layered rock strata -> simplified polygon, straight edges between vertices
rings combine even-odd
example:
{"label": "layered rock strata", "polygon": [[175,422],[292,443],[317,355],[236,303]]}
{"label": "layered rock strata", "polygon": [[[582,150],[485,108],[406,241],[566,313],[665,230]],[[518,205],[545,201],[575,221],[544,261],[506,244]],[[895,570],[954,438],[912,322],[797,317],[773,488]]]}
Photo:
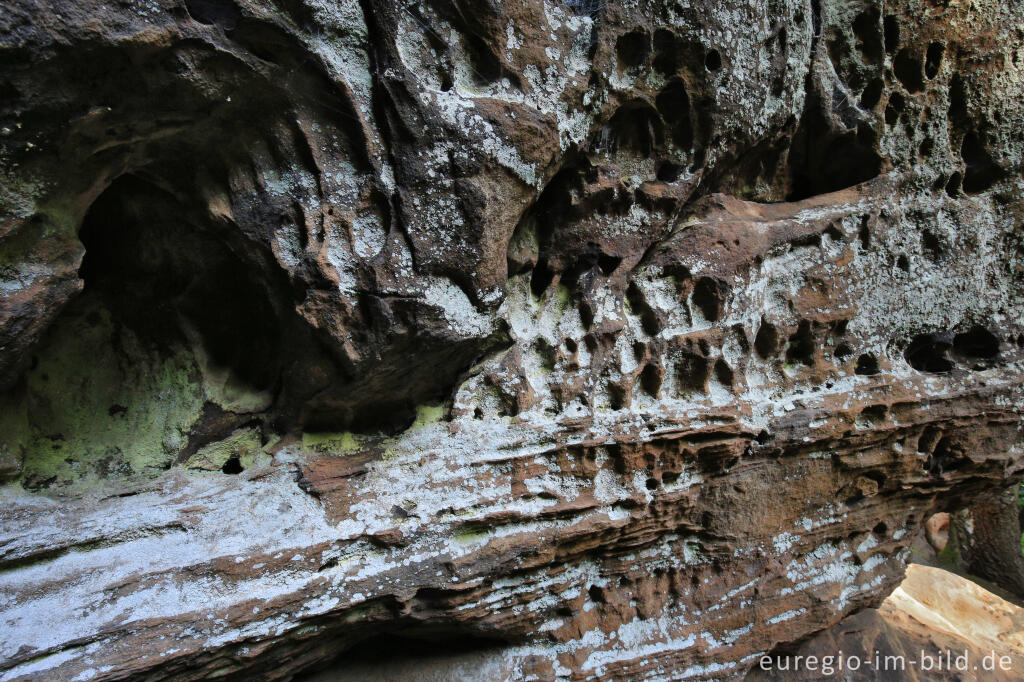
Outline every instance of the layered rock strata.
{"label": "layered rock strata", "polygon": [[1024,12],[1013,3],[797,0],[689,2],[175,0],[8,2],[0,36],[0,479],[0,679],[287,679],[354,650],[478,647],[510,679],[738,678],[761,658],[880,601],[901,582],[912,539],[928,517],[1019,481],[1024,470],[1020,413],[1024,400],[1024,207],[1022,195]]}
{"label": "layered rock strata", "polygon": [[[849,680],[952,680],[975,679],[1008,681],[1018,679],[1024,666],[1024,615],[1020,607],[1002,599],[966,579],[936,568],[912,564],[903,583],[876,609],[864,610],[802,643],[798,648],[755,667],[748,679],[796,679],[813,680],[833,676]],[[797,655],[814,657],[813,671],[797,665]],[[831,656],[828,666],[823,672],[821,660]],[[777,661],[789,668],[784,672],[777,669]],[[840,651],[846,664],[839,662]]]}

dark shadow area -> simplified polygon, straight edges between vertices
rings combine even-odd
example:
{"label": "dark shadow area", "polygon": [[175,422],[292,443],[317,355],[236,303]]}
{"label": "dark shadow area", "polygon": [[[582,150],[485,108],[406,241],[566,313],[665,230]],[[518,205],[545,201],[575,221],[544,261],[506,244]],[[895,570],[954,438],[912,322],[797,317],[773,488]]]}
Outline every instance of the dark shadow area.
{"label": "dark shadow area", "polygon": [[650,52],[651,40],[649,34],[643,31],[637,30],[621,35],[616,42],[616,53],[620,70],[638,67],[645,62]]}
{"label": "dark shadow area", "polygon": [[869,63],[878,64],[882,62],[884,48],[880,14],[878,8],[871,8],[858,14],[853,23],[853,31],[858,42],[857,47]]}
{"label": "dark shadow area", "polygon": [[854,186],[877,176],[881,170],[882,159],[875,149],[875,133],[865,125],[861,125],[855,131],[834,129],[827,118],[820,98],[812,88],[809,93],[803,116],[797,128],[789,154],[791,177],[790,194],[786,197],[790,201],[796,201]]}
{"label": "dark shadow area", "polygon": [[650,156],[653,150],[662,146],[664,139],[664,126],[657,112],[644,102],[637,101],[621,106],[609,122],[612,152],[626,151],[634,153],[642,157]]}
{"label": "dark shadow area", "polygon": [[777,327],[763,320],[755,336],[754,347],[758,355],[763,359],[768,359],[774,356],[778,352],[780,339]]}
{"label": "dark shadow area", "polygon": [[978,371],[986,369],[992,366],[998,358],[1000,351],[1000,340],[986,328],[980,325],[975,325],[966,331],[955,335],[953,341],[953,352],[956,359],[970,369]]}
{"label": "dark shadow area", "polygon": [[679,392],[684,394],[693,392],[700,393],[707,393],[707,385],[711,372],[711,363],[707,358],[692,352],[687,351],[682,354],[676,366],[677,386]]}
{"label": "dark shadow area", "polygon": [[914,93],[922,91],[925,83],[923,65],[920,55],[907,48],[900,51],[893,60],[893,66],[896,77],[909,93]]}
{"label": "dark shadow area", "polygon": [[661,115],[668,126],[674,144],[682,150],[687,151],[692,150],[694,139],[694,133],[691,121],[690,101],[684,83],[680,78],[669,83],[658,95],[656,99],[656,106]]}
{"label": "dark shadow area", "polygon": [[697,282],[693,290],[692,299],[693,303],[702,313],[709,322],[717,322],[723,314],[726,299],[728,295],[728,286],[719,280],[709,277],[702,277]]}
{"label": "dark shadow area", "polygon": [[952,347],[953,335],[949,333],[928,333],[915,336],[904,351],[904,357],[911,366],[918,371],[930,373],[941,373],[953,370],[954,364],[947,355]]}
{"label": "dark shadow area", "polygon": [[870,376],[878,374],[880,370],[877,358],[872,354],[861,354],[858,358],[855,369],[855,374],[866,376]]}
{"label": "dark shadow area", "polygon": [[163,347],[175,342],[187,344],[191,333],[195,333],[213,364],[230,370],[243,382],[257,390],[273,389],[277,384],[283,355],[282,326],[263,283],[254,276],[254,271],[209,229],[190,224],[186,209],[173,196],[135,176],[126,176],[114,182],[95,202],[85,217],[79,236],[87,250],[80,269],[86,292],[99,296],[114,316],[143,338]]}
{"label": "dark shadow area", "polygon": [[884,17],[883,25],[884,47],[886,52],[891,53],[895,51],[899,46],[900,42],[900,36],[899,21],[897,17],[893,15],[888,15]]}
{"label": "dark shadow area", "polygon": [[937,42],[931,42],[927,50],[925,61],[925,75],[930,80],[935,78],[939,73],[945,50],[945,46],[941,43]]}
{"label": "dark shadow area", "polygon": [[963,191],[969,194],[976,194],[986,190],[1005,177],[1005,173],[995,162],[986,148],[982,139],[978,133],[971,131],[966,134],[963,140],[961,148],[961,154],[966,166],[962,185]]}
{"label": "dark shadow area", "polygon": [[197,22],[208,25],[217,25],[227,31],[235,28],[241,19],[241,13],[232,2],[225,0],[185,0],[185,6],[188,13]]}
{"label": "dark shadow area", "polygon": [[317,672],[297,678],[303,682],[338,682],[356,680],[367,682],[409,679],[468,679],[490,667],[484,667],[508,645],[506,641],[438,628],[435,632],[407,632],[392,634],[378,634],[355,643],[343,654]]}
{"label": "dark shadow area", "polygon": [[786,360],[790,363],[800,363],[806,365],[814,365],[815,343],[809,320],[802,320],[799,324],[797,329],[789,338],[788,345],[786,351]]}

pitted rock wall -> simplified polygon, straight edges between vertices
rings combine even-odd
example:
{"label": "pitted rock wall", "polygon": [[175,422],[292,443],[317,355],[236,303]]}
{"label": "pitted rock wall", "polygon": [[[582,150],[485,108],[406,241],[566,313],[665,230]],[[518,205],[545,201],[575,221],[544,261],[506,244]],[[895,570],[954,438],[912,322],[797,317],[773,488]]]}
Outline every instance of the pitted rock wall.
{"label": "pitted rock wall", "polygon": [[727,2],[176,0],[76,2],[10,2],[0,21],[0,473],[0,677],[70,679],[287,679],[360,649],[485,647],[511,679],[739,678],[761,657],[880,602],[901,580],[913,536],[929,516],[1021,479],[1024,344],[1022,190],[1024,14],[1013,2],[731,0]]}

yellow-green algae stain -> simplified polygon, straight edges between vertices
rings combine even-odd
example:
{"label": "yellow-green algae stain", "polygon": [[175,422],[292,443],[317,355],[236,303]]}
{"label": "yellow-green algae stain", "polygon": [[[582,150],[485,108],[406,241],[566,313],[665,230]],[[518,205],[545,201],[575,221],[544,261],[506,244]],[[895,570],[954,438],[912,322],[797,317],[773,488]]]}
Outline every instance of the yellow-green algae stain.
{"label": "yellow-green algae stain", "polygon": [[0,425],[0,450],[18,455],[22,463],[21,479],[27,488],[45,487],[157,472],[169,468],[186,444],[188,435],[205,402],[200,373],[190,353],[181,347],[159,350],[141,342],[134,333],[111,320],[109,312],[83,298],[71,304],[37,349],[22,390],[6,399]]}
{"label": "yellow-green algae stain", "polygon": [[203,378],[204,393],[209,400],[227,411],[243,414],[258,412],[269,408],[274,400],[270,391],[256,391],[240,380],[230,369],[217,366],[204,350],[198,336],[193,335],[192,344],[195,359]]}
{"label": "yellow-green algae stain", "polygon": [[421,405],[416,408],[416,417],[409,430],[417,429],[443,420],[445,415],[445,407],[442,403],[441,405]]}
{"label": "yellow-green algae stain", "polygon": [[333,432],[315,433],[305,432],[302,436],[302,448],[326,454],[346,454],[358,451],[361,446],[362,437],[353,434],[349,432]]}
{"label": "yellow-green algae stain", "polygon": [[470,527],[457,530],[454,534],[454,540],[458,543],[464,545],[478,543],[488,538],[493,534],[491,530],[479,527]]}
{"label": "yellow-green algae stain", "polygon": [[417,405],[415,419],[411,425],[398,436],[386,436],[382,434],[371,435],[357,434],[350,432],[302,432],[302,449],[306,451],[339,456],[351,455],[372,448],[379,448],[383,451],[379,459],[386,461],[398,455],[394,449],[403,439],[416,430],[429,427],[443,421],[446,413],[446,406],[442,404]]}
{"label": "yellow-green algae stain", "polygon": [[237,459],[243,469],[247,469],[268,464],[271,458],[262,451],[260,433],[254,428],[236,430],[227,438],[207,445],[200,449],[184,463],[185,468],[195,470],[220,472],[226,463],[232,459]]}
{"label": "yellow-green algae stain", "polygon": [[428,404],[416,406],[416,416],[413,423],[397,437],[387,438],[382,444],[384,451],[380,459],[385,462],[396,458],[400,455],[399,447],[405,437],[415,431],[441,422],[445,419],[446,409],[445,404]]}

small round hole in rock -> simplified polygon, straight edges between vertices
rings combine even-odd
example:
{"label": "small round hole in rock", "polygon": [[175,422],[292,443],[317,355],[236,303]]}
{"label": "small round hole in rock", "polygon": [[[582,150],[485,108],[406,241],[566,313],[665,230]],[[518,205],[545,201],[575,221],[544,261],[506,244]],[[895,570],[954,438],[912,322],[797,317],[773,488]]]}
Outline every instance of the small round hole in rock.
{"label": "small round hole in rock", "polygon": [[727,285],[719,280],[709,277],[702,277],[697,283],[693,290],[692,299],[694,304],[709,322],[717,322],[722,315],[727,294]]}
{"label": "small round hole in rock", "polygon": [[676,164],[670,162],[666,162],[660,166],[657,172],[657,180],[664,182],[675,182],[680,176],[682,171],[682,167]]}
{"label": "small round hole in rock", "polygon": [[227,460],[221,469],[223,473],[235,475],[242,473],[244,469],[237,457],[232,457]]}
{"label": "small round hole in rock", "polygon": [[948,351],[952,348],[953,335],[947,332],[919,334],[912,339],[904,352],[904,356],[907,361],[915,370],[929,373],[942,373],[951,371],[954,367],[953,363],[947,356]]}
{"label": "small round hole in rock", "polygon": [[779,334],[777,328],[773,325],[763,320],[759,328],[755,337],[754,347],[758,355],[763,359],[767,359],[774,355],[778,350],[779,346]]}
{"label": "small round hole in rock", "polygon": [[957,354],[977,358],[992,358],[998,355],[1000,342],[998,338],[981,325],[975,325],[967,331],[955,335],[953,343],[954,350]]}
{"label": "small round hole in rock", "polygon": [[674,79],[658,95],[656,99],[656,108],[668,126],[675,144],[683,150],[690,150],[693,145],[693,129],[690,117],[690,103],[684,82],[679,79]]}
{"label": "small round hole in rock", "polygon": [[680,63],[680,57],[676,45],[676,39],[674,34],[670,31],[663,29],[658,29],[654,34],[653,42],[655,54],[653,65],[656,70],[666,76],[671,76],[678,70]]}
{"label": "small round hole in rock", "polygon": [[885,51],[890,53],[894,51],[898,48],[900,40],[900,32],[898,19],[894,15],[889,15],[884,18],[883,26],[884,42]]}
{"label": "small round hole in rock", "polygon": [[877,374],[880,372],[877,358],[871,354],[863,354],[858,358],[855,370],[855,374],[868,376]]}
{"label": "small round hole in rock", "polygon": [[919,147],[919,155],[923,157],[927,157],[931,155],[934,150],[934,140],[930,137],[926,137],[921,143]]}
{"label": "small round hole in rock", "polygon": [[868,83],[861,95],[860,100],[860,105],[866,109],[873,109],[879,102],[883,93],[884,85],[883,79],[876,78]]}
{"label": "small round hole in rock", "polygon": [[894,59],[893,65],[896,77],[910,93],[920,92],[924,88],[923,67],[920,57],[909,49],[904,49],[897,54]]}
{"label": "small round hole in rock", "polygon": [[921,237],[922,249],[926,257],[934,263],[938,260],[945,254],[945,248],[943,242],[939,236],[928,230],[923,230]]}
{"label": "small round hole in rock", "polygon": [[945,186],[945,190],[948,195],[953,198],[957,197],[960,191],[962,182],[962,174],[958,171],[952,174]]}
{"label": "small round hole in rock", "polygon": [[616,52],[620,68],[634,68],[644,63],[650,51],[650,39],[647,33],[640,31],[633,31],[620,37],[616,43]]}
{"label": "small round hole in rock", "polygon": [[899,119],[899,115],[904,111],[906,102],[905,98],[899,93],[893,93],[890,97],[885,109],[884,119],[887,125],[894,125]]}
{"label": "small round hole in rock", "polygon": [[926,53],[925,68],[925,75],[929,80],[933,79],[938,75],[945,49],[943,43],[933,42],[929,46]]}
{"label": "small round hole in rock", "polygon": [[722,59],[720,54],[717,50],[713,49],[708,51],[705,57],[705,67],[712,72],[718,71],[722,66]]}

